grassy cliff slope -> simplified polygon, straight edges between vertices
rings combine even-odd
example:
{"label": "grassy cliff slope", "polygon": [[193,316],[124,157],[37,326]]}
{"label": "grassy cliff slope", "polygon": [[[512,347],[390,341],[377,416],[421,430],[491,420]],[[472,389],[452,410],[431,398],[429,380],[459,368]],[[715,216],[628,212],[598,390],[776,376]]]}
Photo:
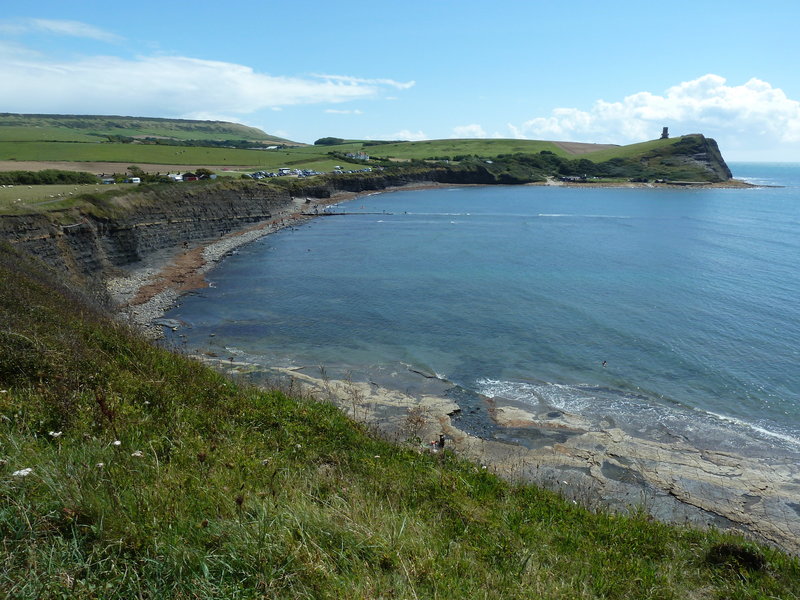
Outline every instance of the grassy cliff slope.
{"label": "grassy cliff slope", "polygon": [[262,391],[237,384],[183,356],[154,346],[110,319],[34,261],[0,243],[0,589],[12,598],[263,598],[689,598],[800,598],[800,563],[795,558],[727,536],[662,525],[637,514],[627,517],[593,512],[532,487],[503,482],[479,466],[463,462],[447,452],[434,455],[380,441],[329,405],[285,391]]}

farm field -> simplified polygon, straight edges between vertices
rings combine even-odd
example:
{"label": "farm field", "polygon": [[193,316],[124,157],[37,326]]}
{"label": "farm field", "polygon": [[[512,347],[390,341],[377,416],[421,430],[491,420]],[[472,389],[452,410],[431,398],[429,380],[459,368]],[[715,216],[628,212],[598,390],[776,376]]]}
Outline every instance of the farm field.
{"label": "farm field", "polygon": [[165,164],[201,166],[206,165],[250,165],[261,168],[274,167],[285,161],[291,150],[277,151],[233,149],[205,147],[184,147],[153,145],[110,143],[88,143],[44,142],[35,142],[0,142],[0,161],[37,161],[114,162],[132,164]]}
{"label": "farm field", "polygon": [[[97,175],[119,173],[125,172],[128,166],[135,164],[131,162],[82,162],[60,161],[0,161],[0,172],[7,171],[37,171],[49,169],[68,171],[78,171],[92,173]],[[201,167],[205,167],[222,175],[227,171],[253,172],[249,165],[209,165],[201,164],[195,165],[163,164],[144,164],[144,171],[158,173],[173,173],[190,171]]]}
{"label": "farm field", "polygon": [[[133,144],[34,142],[0,142],[0,171],[21,170],[40,170],[50,168],[74,171],[85,171],[98,174],[103,173],[123,172],[131,165],[137,165],[147,172],[176,172],[205,167],[222,175],[228,170],[239,172],[251,172],[255,170],[274,171],[281,167],[302,168],[329,171],[346,161],[328,155],[331,147],[312,146],[274,150],[248,150],[219,148],[162,146]],[[341,152],[359,151],[361,144],[343,147],[339,146],[332,148]]]}
{"label": "farm field", "polygon": [[366,146],[362,149],[373,156],[407,159],[430,159],[440,157],[452,158],[459,155],[475,154],[484,157],[490,157],[502,154],[525,153],[536,153],[546,150],[565,157],[572,156],[553,142],[532,140],[496,139],[448,139],[424,141],[392,143]]}

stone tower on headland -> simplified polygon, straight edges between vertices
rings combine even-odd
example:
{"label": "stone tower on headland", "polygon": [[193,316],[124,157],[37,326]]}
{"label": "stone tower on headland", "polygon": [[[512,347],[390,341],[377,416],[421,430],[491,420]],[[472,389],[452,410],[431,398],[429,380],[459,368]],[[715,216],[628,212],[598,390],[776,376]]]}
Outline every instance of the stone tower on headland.
{"label": "stone tower on headland", "polygon": [[669,138],[668,127],[663,127],[661,137],[661,139],[667,139]]}

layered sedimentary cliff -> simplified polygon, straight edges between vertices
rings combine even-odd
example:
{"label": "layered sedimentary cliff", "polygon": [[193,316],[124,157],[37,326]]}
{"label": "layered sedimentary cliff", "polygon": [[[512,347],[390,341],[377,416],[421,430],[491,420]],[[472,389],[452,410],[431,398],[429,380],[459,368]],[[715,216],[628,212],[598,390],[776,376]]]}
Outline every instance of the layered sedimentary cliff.
{"label": "layered sedimentary cliff", "polygon": [[215,239],[251,224],[267,220],[292,202],[289,192],[277,187],[236,182],[219,185],[169,186],[154,190],[145,190],[107,200],[99,210],[79,211],[73,210],[54,213],[0,217],[0,237],[16,247],[36,256],[55,269],[69,273],[74,278],[85,282],[100,278],[121,268],[140,261],[155,252],[170,248],[180,248],[184,243]]}

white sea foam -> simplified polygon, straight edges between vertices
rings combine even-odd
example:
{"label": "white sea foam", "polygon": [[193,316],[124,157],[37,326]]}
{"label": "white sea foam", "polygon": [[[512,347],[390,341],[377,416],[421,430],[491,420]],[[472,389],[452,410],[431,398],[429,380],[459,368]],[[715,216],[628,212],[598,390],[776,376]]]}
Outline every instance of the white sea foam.
{"label": "white sea foam", "polygon": [[722,415],[714,412],[697,409],[714,418],[724,422],[732,424],[739,427],[750,429],[762,435],[789,443],[800,451],[800,438],[790,435],[770,430],[756,424],[733,417]]}
{"label": "white sea foam", "polygon": [[554,409],[578,415],[598,422],[608,417],[625,423],[625,428],[643,433],[654,426],[661,426],[673,433],[701,443],[710,439],[723,439],[737,431],[741,443],[757,444],[759,439],[770,439],[795,451],[800,451],[800,439],[795,436],[770,429],[752,422],[699,408],[691,408],[662,404],[655,400],[626,394],[619,391],[607,390],[607,394],[595,388],[590,392],[577,385],[518,382],[484,378],[476,381],[477,391],[485,396],[529,404],[544,410]]}
{"label": "white sea foam", "polygon": [[777,185],[775,181],[771,179],[755,177],[737,177],[741,180],[752,185],[761,186],[772,186]]}
{"label": "white sea foam", "polygon": [[405,212],[402,214],[413,216],[470,216],[470,213],[450,212]]}
{"label": "white sea foam", "polygon": [[561,410],[573,413],[579,413],[586,409],[593,398],[574,386],[550,383],[535,384],[531,383],[496,380],[485,378],[477,382],[478,392],[486,396],[503,398],[514,401],[535,405],[543,405],[543,408]]}

